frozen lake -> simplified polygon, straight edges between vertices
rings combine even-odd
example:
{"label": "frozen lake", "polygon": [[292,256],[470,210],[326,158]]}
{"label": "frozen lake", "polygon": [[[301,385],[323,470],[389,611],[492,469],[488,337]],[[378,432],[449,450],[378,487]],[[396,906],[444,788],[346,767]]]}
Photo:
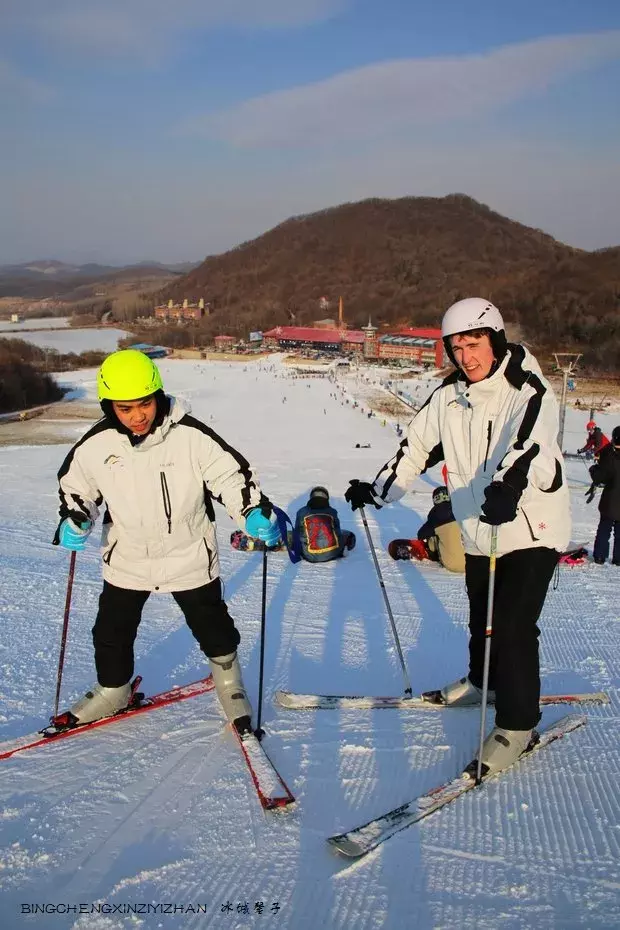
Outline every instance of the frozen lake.
{"label": "frozen lake", "polygon": [[9,332],[3,329],[0,333],[0,338],[16,337],[32,343],[42,348],[49,348],[62,353],[74,352],[78,354],[85,351],[94,350],[109,352],[115,351],[118,346],[118,340],[128,335],[126,331],[114,328],[88,329],[54,328],[46,331],[28,332],[20,332],[16,329]]}
{"label": "frozen lake", "polygon": [[7,320],[0,320],[0,333],[6,331],[11,333],[34,329],[60,329],[69,327],[69,317],[50,317],[48,318],[30,318],[22,320],[18,323],[14,323]]}

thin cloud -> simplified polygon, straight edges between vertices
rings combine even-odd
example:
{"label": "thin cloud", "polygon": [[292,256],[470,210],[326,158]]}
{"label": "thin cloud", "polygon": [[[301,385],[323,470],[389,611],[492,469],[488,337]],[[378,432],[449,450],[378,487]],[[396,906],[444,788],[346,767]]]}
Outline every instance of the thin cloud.
{"label": "thin cloud", "polygon": [[169,45],[171,39],[196,28],[207,29],[223,26],[242,28],[291,28],[329,19],[350,5],[353,0],[91,0],[87,3],[79,0],[0,0],[0,8],[5,24],[25,29],[31,34],[39,34],[49,41],[84,52],[96,51],[106,57],[149,56]]}
{"label": "thin cloud", "polygon": [[6,99],[7,97],[14,101],[26,101],[39,104],[47,103],[55,96],[55,92],[51,87],[31,78],[17,70],[10,62],[4,59],[0,59],[0,95]]}
{"label": "thin cloud", "polygon": [[377,138],[389,133],[434,123],[471,118],[497,110],[512,102],[542,91],[574,74],[620,56],[620,35],[619,31],[555,37],[502,47],[486,54],[447,58],[407,59],[379,63],[342,73],[323,81],[250,99],[228,110],[193,120],[185,129],[197,131],[241,147],[316,145],[362,138]]}

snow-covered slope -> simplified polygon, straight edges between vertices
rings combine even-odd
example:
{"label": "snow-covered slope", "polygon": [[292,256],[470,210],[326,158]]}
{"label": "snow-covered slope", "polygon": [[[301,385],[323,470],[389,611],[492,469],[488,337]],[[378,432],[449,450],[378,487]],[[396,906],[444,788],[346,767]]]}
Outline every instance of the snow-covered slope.
{"label": "snow-covered slope", "polygon": [[[608,928],[620,925],[620,838],[619,611],[620,570],[610,565],[561,569],[558,589],[550,593],[541,623],[544,691],[607,690],[613,698],[607,707],[586,707],[588,726],[420,825],[401,833],[363,860],[352,864],[329,851],[324,839],[411,798],[454,775],[471,758],[477,744],[478,711],[292,713],[272,707],[273,690],[400,694],[404,685],[363,528],[342,500],[349,479],[371,477],[397,446],[393,426],[342,400],[328,379],[291,379],[279,362],[238,364],[178,361],[161,364],[167,389],[188,398],[195,413],[251,458],[269,495],[293,516],[314,483],[327,484],[344,525],[357,531],[358,546],[346,559],[322,566],[292,565],[282,553],[268,556],[265,745],[298,799],[293,809],[265,814],[259,806],[238,748],[210,694],[0,763],[0,927],[74,928],[78,930],[277,927],[283,930],[486,927],[501,928]],[[52,709],[69,554],[51,546],[57,497],[55,475],[68,447],[0,448],[0,741],[34,731]],[[384,551],[391,537],[413,535],[428,510],[437,474],[418,479],[412,495],[369,518],[414,690],[437,688],[466,669],[467,606],[463,580],[430,565],[393,563]],[[136,645],[137,665],[148,693],[205,675],[205,663],[171,597],[150,597]],[[227,544],[234,525],[218,508],[218,534],[227,601],[242,633],[241,656],[253,697],[257,698],[262,563],[260,554],[236,552]],[[91,630],[101,581],[95,542],[78,559],[63,686],[64,703],[93,683]],[[581,461],[570,462],[575,539],[591,542],[599,513],[582,500],[589,478]],[[583,444],[585,416],[569,413],[566,448]],[[77,373],[73,379],[94,396],[94,371]],[[546,708],[543,719],[554,720],[567,710]],[[347,399],[355,396],[356,378],[346,378]]]}

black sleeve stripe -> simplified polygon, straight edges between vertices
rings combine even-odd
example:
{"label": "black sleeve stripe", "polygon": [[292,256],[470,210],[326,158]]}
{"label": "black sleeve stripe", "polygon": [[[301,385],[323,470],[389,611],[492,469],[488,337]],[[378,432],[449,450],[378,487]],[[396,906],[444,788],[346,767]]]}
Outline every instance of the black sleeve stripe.
{"label": "black sleeve stripe", "polygon": [[392,461],[391,469],[389,466],[389,462],[384,465],[375,478],[375,482],[385,470],[389,469],[390,474],[384,484],[380,497],[381,500],[385,500],[390,488],[395,481],[397,469],[400,462],[404,456],[405,451],[408,447],[408,440],[406,438],[400,443],[398,451]]}
{"label": "black sleeve stripe", "polygon": [[528,440],[533,430],[539,415],[546,389],[540,380],[535,374],[531,373],[528,379],[528,383],[533,387],[535,392],[528,402],[524,416],[517,435],[516,448],[523,448],[523,444]]}
{"label": "black sleeve stripe", "polygon": [[72,448],[69,452],[59,470],[57,476],[59,481],[68,472],[77,449],[91,438],[108,429],[115,429],[114,425],[104,417],[97,422]]}
{"label": "black sleeve stripe", "polygon": [[542,490],[545,493],[551,493],[557,491],[563,484],[562,470],[560,462],[556,458],[556,463],[555,474],[554,479],[550,487]]}
{"label": "black sleeve stripe", "polygon": [[421,474],[424,474],[429,469],[445,458],[442,444],[440,441],[430,452]]}
{"label": "black sleeve stripe", "polygon": [[[398,466],[403,457],[408,446],[408,441],[406,437],[401,443],[398,451],[392,462],[391,468],[389,462],[382,467],[376,476],[375,481],[387,470],[391,472],[385,483],[379,499],[385,500],[388,493],[396,478],[396,474]],[[445,387],[458,381],[461,375],[461,371],[457,370],[443,380],[441,384],[433,390],[417,413],[416,416],[428,405],[436,392],[441,390]],[[422,473],[444,458],[443,449],[440,442],[430,452],[424,467]]]}
{"label": "black sleeve stripe", "polygon": [[[505,377],[512,386],[521,391],[528,384],[534,391],[527,404],[525,412],[517,433],[517,438],[511,450],[522,450],[526,441],[530,438],[539,416],[544,396],[547,390],[536,374],[523,368],[522,363],[525,356],[525,351],[522,346],[510,344],[511,356],[505,372]],[[540,450],[539,444],[534,443],[530,451],[517,459],[508,469],[503,479],[507,484],[522,493],[527,484],[529,469],[533,460]],[[503,467],[503,459],[497,470],[501,471]]]}
{"label": "black sleeve stripe", "polygon": [[[59,486],[59,514],[61,522],[68,517],[72,517],[75,523],[79,523],[86,519],[90,519],[90,515],[83,499],[78,494],[71,494],[68,498]],[[108,429],[115,429],[114,425],[104,417],[95,424],[71,449],[62,464],[57,475],[59,482],[69,471],[77,449],[91,438]],[[94,503],[99,507],[103,500],[100,491]],[[75,503],[75,508],[69,506],[69,499]],[[58,529],[54,538],[54,544],[57,544]]]}
{"label": "black sleeve stripe", "polygon": [[525,356],[525,350],[522,345],[509,343],[508,348],[511,354],[505,370],[505,378],[516,389],[520,390],[527,381],[531,372],[526,371],[522,366]]}
{"label": "black sleeve stripe", "polygon": [[[518,458],[505,473],[503,482],[521,494],[527,485],[529,468],[533,460],[541,449],[537,443],[533,443],[531,447]],[[502,466],[500,465],[497,471],[500,471]]]}
{"label": "black sleeve stripe", "polygon": [[463,373],[457,369],[445,378],[438,387],[435,388],[429,395],[424,403],[417,412],[416,415],[428,405],[436,392],[441,390],[445,387],[455,383],[463,378]]}
{"label": "black sleeve stripe", "polygon": [[179,422],[179,425],[189,427],[197,430],[210,438],[224,451],[231,455],[237,463],[239,467],[239,472],[243,475],[245,482],[242,492],[242,511],[251,506],[250,495],[252,489],[256,489],[256,484],[254,480],[251,468],[248,462],[240,453],[227,443],[214,431],[201,421],[186,413]]}

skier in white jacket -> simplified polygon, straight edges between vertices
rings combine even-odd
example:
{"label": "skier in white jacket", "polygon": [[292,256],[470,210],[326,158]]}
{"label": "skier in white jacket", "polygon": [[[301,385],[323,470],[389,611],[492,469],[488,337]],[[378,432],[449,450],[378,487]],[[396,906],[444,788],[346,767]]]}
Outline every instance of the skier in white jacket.
{"label": "skier in white jacket", "polygon": [[452,706],[481,702],[491,526],[498,526],[497,559],[489,688],[490,700],[496,703],[496,725],[484,743],[482,762],[488,774],[509,766],[528,746],[539,718],[540,685],[537,623],[557,561],[570,539],[569,495],[558,441],[558,404],[534,357],[521,345],[507,343],[501,314],[493,304],[481,298],[468,298],[450,306],[441,323],[444,346],[457,370],[437,388],[411,422],[396,454],[380,471],[373,482],[352,482],[345,495],[353,509],[370,504],[379,507],[401,498],[417,476],[439,461],[445,461],[454,516],[461,529],[466,555],[466,584],[470,606],[469,676],[427,695],[429,699]]}
{"label": "skier in white jacket", "polygon": [[59,720],[72,727],[119,712],[130,702],[134,660],[133,647],[143,607],[151,592],[170,592],[178,603],[193,634],[210,663],[216,689],[226,715],[241,733],[251,729],[251,708],[244,687],[236,651],[241,639],[222,597],[212,500],[217,499],[246,534],[262,539],[270,547],[281,539],[271,504],[262,493],[248,461],[206,425],[192,416],[184,401],[165,395],[158,367],[144,354],[135,350],[123,350],[106,357],[98,373],[98,395],[104,415],[72,448],[59,471],[60,521],[53,543],[80,552],[103,507],[102,552],[104,582],[93,632],[97,684]]}

